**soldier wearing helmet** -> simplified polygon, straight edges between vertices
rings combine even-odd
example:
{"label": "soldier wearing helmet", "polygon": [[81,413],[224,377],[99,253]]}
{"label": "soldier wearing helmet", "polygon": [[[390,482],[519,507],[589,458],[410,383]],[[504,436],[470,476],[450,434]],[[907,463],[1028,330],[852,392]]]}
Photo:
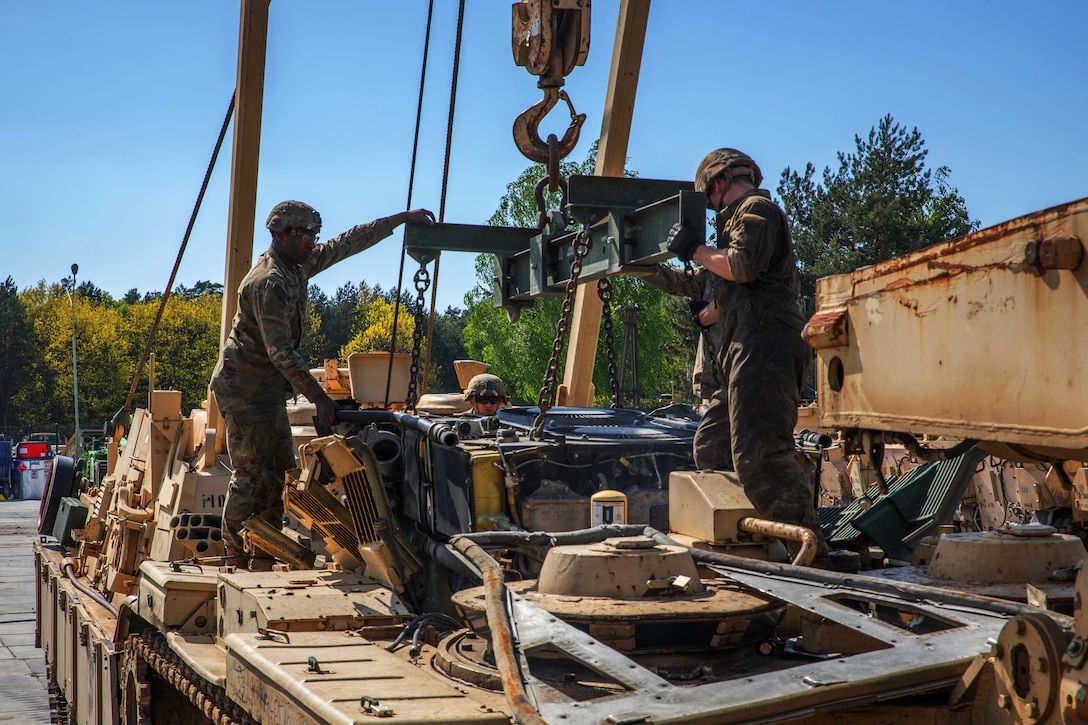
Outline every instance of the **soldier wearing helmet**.
{"label": "soldier wearing helmet", "polygon": [[356,226],[322,244],[317,244],[322,218],[311,205],[290,199],[274,206],[265,223],[271,234],[271,243],[239,285],[237,312],[209,384],[224,418],[227,447],[234,469],[228,487],[223,515],[223,534],[227,553],[239,565],[244,552],[240,537],[242,521],[253,513],[278,529],[282,523],[282,491],[285,471],[295,467],[292,436],[284,400],[295,392],[306,396],[316,407],[317,414],[327,425],[335,424],[337,406],[309,371],[311,366],[298,351],[305,319],[309,278],[339,261],[373,246],[406,221],[434,224],[433,212],[417,208]]}
{"label": "soldier wearing helmet", "polygon": [[813,354],[799,334],[806,320],[801,311],[799,277],[786,217],[767,191],[759,188],[763,175],[753,159],[737,149],[723,148],[710,152],[697,167],[694,188],[707,194],[707,207],[716,213],[717,248],[708,247],[684,224],[675,224],[668,234],[668,248],[688,265],[696,261],[715,275],[715,299],[719,310],[717,368],[723,383],[711,400],[695,435],[695,464],[701,469],[735,471],[749,499],[765,518],[812,528],[817,538],[817,557],[813,565],[829,568],[828,550],[813,503],[805,470],[795,455],[794,431],[800,394]]}
{"label": "soldier wearing helmet", "polygon": [[473,377],[464,391],[463,396],[470,404],[470,413],[481,416],[494,416],[498,409],[509,403],[509,398],[505,393],[503,381],[497,376],[485,373],[481,373]]}

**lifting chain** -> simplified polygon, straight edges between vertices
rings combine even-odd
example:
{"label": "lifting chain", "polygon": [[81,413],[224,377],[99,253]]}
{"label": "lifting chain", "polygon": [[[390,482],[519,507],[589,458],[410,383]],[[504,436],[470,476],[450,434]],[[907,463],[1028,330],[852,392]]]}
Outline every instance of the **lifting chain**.
{"label": "lifting chain", "polygon": [[616,358],[612,320],[612,310],[611,306],[612,286],[609,277],[602,277],[597,282],[598,295],[602,303],[602,324],[605,335],[605,345],[608,363],[610,391],[613,409],[621,406],[620,387],[617,376]]}
{"label": "lifting chain", "polygon": [[558,368],[559,356],[565,341],[569,319],[584,258],[590,249],[590,239],[587,226],[576,234],[572,244],[571,272],[566,287],[566,292],[557,326],[557,332],[553,343],[552,354],[547,367],[537,402],[539,409],[530,437],[535,440],[542,440],[545,415],[554,402]]}
{"label": "lifting chain", "polygon": [[623,399],[620,404],[629,402],[626,396],[626,376],[629,363],[631,372],[631,392],[629,408],[637,409],[641,408],[641,393],[638,363],[637,332],[637,305],[632,304],[625,307],[624,333],[619,368],[619,388]]}
{"label": "lifting chain", "polygon": [[409,386],[406,403],[407,411],[414,412],[417,399],[419,366],[425,320],[424,312],[425,308],[425,293],[430,285],[430,275],[425,266],[421,265],[413,277],[417,295],[415,317],[415,326],[413,334],[413,345],[411,357]]}

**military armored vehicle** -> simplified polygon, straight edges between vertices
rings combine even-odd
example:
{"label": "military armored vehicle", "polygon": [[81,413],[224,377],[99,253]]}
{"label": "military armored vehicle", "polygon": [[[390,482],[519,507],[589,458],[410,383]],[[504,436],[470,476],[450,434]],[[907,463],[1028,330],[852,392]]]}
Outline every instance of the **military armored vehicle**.
{"label": "military armored vehicle", "polygon": [[[291,411],[301,458],[286,495],[292,535],[252,521],[251,542],[279,562],[271,573],[216,566],[221,549],[219,510],[229,471],[214,449],[205,409],[182,415],[178,393],[154,391],[147,407],[138,409],[103,487],[57,498],[72,461],[59,456],[42,524],[59,542],[37,546],[42,647],[74,722],[357,722],[370,715],[419,722],[873,722],[1075,722],[1083,690],[1082,540],[1040,524],[938,537],[926,567],[897,567],[860,574],[811,570],[788,563],[777,538],[796,534],[758,519],[730,474],[689,470],[693,420],[628,411],[554,407],[543,414],[545,436],[533,438],[539,408],[507,408],[493,419],[450,415],[448,396],[419,402],[443,412],[414,414],[347,403],[338,432],[319,435],[304,401]],[[1032,275],[1019,258],[1025,238],[1079,239],[1088,220],[1088,199],[854,274],[864,280],[931,269],[935,253],[956,266],[953,295],[984,316],[970,292],[1024,279],[1034,296],[1069,293],[1071,308],[1082,305],[1080,267],[1048,267]],[[883,281],[875,301],[849,275],[820,282],[821,307],[808,334],[818,343],[824,421],[850,415],[843,437],[900,439],[915,426],[875,401],[862,416],[850,407],[869,389],[857,370],[881,295],[912,293]],[[1053,439],[992,424],[969,426],[954,409],[939,433],[978,434],[974,450],[1013,445],[1036,459],[1080,456],[1078,431],[1055,417]],[[601,491],[626,497],[625,523],[600,524],[591,517],[616,499],[593,500]],[[350,370],[315,370],[328,389],[351,401]],[[974,472],[981,455],[968,453],[934,464]],[[890,478],[867,512],[896,496],[898,482]],[[821,343],[819,322],[831,318],[836,335]],[[924,318],[942,326],[955,307]],[[856,290],[846,299],[829,294],[838,285]]]}
{"label": "military armored vehicle", "polygon": [[[502,409],[493,419],[462,415],[454,395],[374,395],[370,368],[376,358],[394,383],[404,364],[383,354],[328,363],[313,374],[341,405],[338,426],[320,430],[305,399],[289,407],[299,457],[285,489],[285,526],[248,519],[249,569],[223,559],[221,510],[230,470],[214,405],[183,412],[179,392],[154,389],[109,443],[107,474],[94,486],[80,487],[71,459],[59,456],[43,501],[36,550],[39,638],[51,673],[72,723],[361,723],[377,716],[410,723],[1052,723],[1084,721],[1088,581],[1074,573],[1085,553],[1080,539],[1038,522],[996,530],[945,533],[949,512],[930,510],[929,502],[955,503],[986,457],[1049,465],[1074,502],[1083,472],[1086,443],[1074,391],[1080,334],[1047,323],[1043,310],[1086,321],[1081,241],[1088,232],[1088,199],[1027,217],[848,275],[822,280],[807,338],[818,351],[819,429],[840,431],[845,451],[882,473],[870,489],[835,492],[831,539],[860,545],[836,572],[806,568],[813,532],[760,519],[731,473],[692,470],[691,443],[696,421],[677,407],[644,412],[586,407],[585,363],[570,355],[565,383],[537,406]],[[499,258],[497,300],[513,312],[539,294],[573,290],[582,282],[664,257],[663,230],[684,215],[703,214],[704,199],[683,183],[612,179],[625,154],[605,130],[598,178],[562,180],[568,208],[543,212],[538,230],[497,230],[484,244],[449,227],[407,230],[406,245],[421,263],[437,250],[484,245]],[[515,58],[547,75],[548,27],[567,40],[562,66],[583,55],[589,3],[515,3]],[[1036,349],[1058,352],[1046,360],[1000,360],[1019,405],[998,405],[970,367],[994,364],[995,330],[1012,321],[1040,335]],[[244,42],[260,36],[268,3],[243,2],[239,81],[252,82],[261,55]],[[514,126],[520,148],[550,164],[573,139],[537,139],[538,109]],[[889,335],[901,349],[912,334],[915,370],[885,374],[872,355]],[[926,463],[890,473],[883,464],[891,445]],[[616,57],[628,57],[638,29],[622,21]],[[621,109],[625,69],[618,65],[611,101]],[[235,287],[245,265],[228,258],[227,290]],[[935,354],[929,340],[953,340],[964,349]],[[243,147],[248,122],[240,117],[235,144]],[[915,497],[921,483],[948,495]],[[252,220],[232,219],[234,241]],[[253,88],[238,88],[239,103],[253,103]],[[586,226],[577,238],[566,231],[571,218]],[[867,569],[896,558],[908,566]]]}

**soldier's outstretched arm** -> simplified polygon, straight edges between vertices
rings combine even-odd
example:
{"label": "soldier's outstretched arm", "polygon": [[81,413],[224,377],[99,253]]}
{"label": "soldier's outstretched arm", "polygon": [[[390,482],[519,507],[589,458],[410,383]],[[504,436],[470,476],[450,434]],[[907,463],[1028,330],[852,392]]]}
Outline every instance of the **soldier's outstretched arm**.
{"label": "soldier's outstretched arm", "polygon": [[416,209],[400,212],[390,217],[394,224],[394,227],[410,221],[424,223],[432,226],[436,220],[434,213],[427,209],[423,208]]}

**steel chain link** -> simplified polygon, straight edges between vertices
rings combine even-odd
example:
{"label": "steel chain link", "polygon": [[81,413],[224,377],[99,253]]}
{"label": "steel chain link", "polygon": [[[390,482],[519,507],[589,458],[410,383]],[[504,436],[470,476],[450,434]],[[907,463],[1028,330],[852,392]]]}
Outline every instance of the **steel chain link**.
{"label": "steel chain link", "polygon": [[613,331],[611,302],[612,286],[609,277],[603,277],[597,281],[598,294],[602,304],[602,325],[604,329],[606,351],[608,363],[611,400],[613,409],[621,406],[621,393],[617,375],[615,344]]}
{"label": "steel chain link", "polygon": [[415,274],[413,278],[417,295],[415,317],[415,326],[413,334],[413,346],[411,355],[410,376],[406,405],[408,411],[414,412],[417,400],[419,368],[425,319],[425,293],[430,285],[430,275],[425,266],[421,265]]}
{"label": "steel chain link", "polygon": [[535,440],[542,440],[545,415],[554,402],[559,356],[566,338],[567,328],[576,290],[584,259],[590,248],[590,240],[587,226],[576,234],[572,244],[571,270],[557,328],[557,332],[553,344],[551,357],[544,375],[542,387],[539,393],[537,402],[539,409],[530,437]]}

